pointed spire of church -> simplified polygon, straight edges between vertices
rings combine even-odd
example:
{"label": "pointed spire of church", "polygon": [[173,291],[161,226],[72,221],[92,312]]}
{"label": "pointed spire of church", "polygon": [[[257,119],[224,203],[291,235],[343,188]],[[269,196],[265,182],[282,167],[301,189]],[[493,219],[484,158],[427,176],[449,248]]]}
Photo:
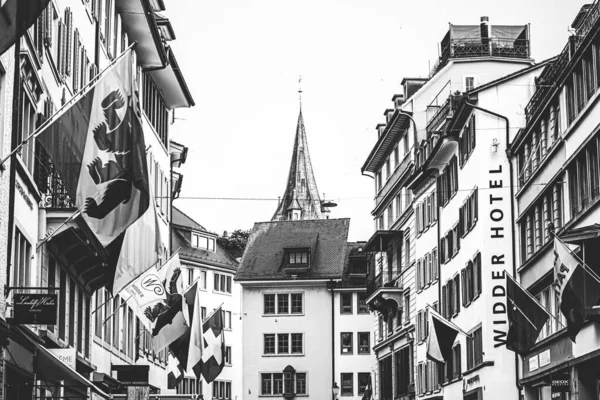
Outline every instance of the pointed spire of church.
{"label": "pointed spire of church", "polygon": [[301,107],[301,102],[292,157],[286,188],[284,194],[272,219],[273,220],[293,220],[300,219],[304,220],[325,218],[322,211],[322,203],[320,198],[312,168]]}

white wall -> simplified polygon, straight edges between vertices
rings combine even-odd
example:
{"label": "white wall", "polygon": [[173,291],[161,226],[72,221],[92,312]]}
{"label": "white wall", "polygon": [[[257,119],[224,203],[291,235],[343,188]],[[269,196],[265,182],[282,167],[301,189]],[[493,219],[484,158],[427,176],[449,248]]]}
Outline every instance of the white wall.
{"label": "white wall", "polygon": [[[323,282],[311,286],[297,282],[281,282],[266,284],[259,286],[243,282],[243,318],[242,322],[244,335],[242,340],[243,356],[243,396],[245,400],[257,399],[260,394],[260,372],[281,372],[287,365],[291,365],[297,372],[307,372],[307,398],[318,399],[330,399],[332,383],[331,301],[332,295]],[[294,333],[304,333],[304,356],[263,356],[263,333],[283,333],[285,332]],[[263,296],[264,292],[273,293],[304,292],[304,314],[288,316],[263,316]]]}
{"label": "white wall", "polygon": [[[376,361],[375,354],[372,349],[375,342],[375,338],[372,329],[372,317],[370,313],[362,314],[358,314],[357,309],[357,302],[358,294],[355,289],[349,289],[334,292],[334,310],[335,314],[334,321],[335,328],[334,339],[334,351],[333,351],[336,375],[335,379],[341,389],[342,385],[341,373],[353,373],[353,396],[341,396],[341,390],[340,391],[340,398],[349,400],[353,399],[357,400],[363,397],[358,395],[358,373],[371,373]],[[353,354],[341,354],[341,332],[349,332],[353,333]],[[370,336],[370,354],[358,354],[358,332],[368,332]],[[341,314],[341,305],[340,303],[341,293],[350,293],[352,296],[352,314]]]}

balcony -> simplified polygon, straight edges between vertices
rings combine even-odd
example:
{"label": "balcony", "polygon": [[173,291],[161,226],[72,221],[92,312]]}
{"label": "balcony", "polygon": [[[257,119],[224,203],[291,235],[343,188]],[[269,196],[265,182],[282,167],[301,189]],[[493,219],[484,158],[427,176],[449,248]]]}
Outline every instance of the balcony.
{"label": "balcony", "polygon": [[386,258],[385,254],[389,248],[393,246],[394,241],[401,241],[403,235],[401,231],[383,231],[381,230],[374,233],[374,234],[364,247],[364,251],[370,255],[369,269],[367,279],[367,298],[366,302],[371,311],[375,311],[380,313],[385,318],[395,315],[396,311],[402,306],[402,295],[403,291],[401,275],[395,274],[389,268],[392,266],[388,263],[386,268],[384,268]]}
{"label": "balcony", "polygon": [[34,174],[34,180],[41,194],[43,207],[49,210],[68,210],[75,211],[76,208],[74,200],[70,198],[65,185],[49,156],[41,145],[37,143],[36,148],[36,156]]}
{"label": "balcony", "polygon": [[413,164],[413,155],[411,151],[410,151],[405,154],[403,159],[400,163],[394,170],[391,176],[387,179],[385,183],[377,195],[375,201],[375,209],[386,200],[388,195],[392,190],[402,179],[410,170],[410,168]]}
{"label": "balcony", "polygon": [[448,61],[452,59],[484,58],[495,58],[530,59],[529,33],[527,26],[492,25],[489,29],[487,34],[481,25],[451,25],[449,30],[441,42],[441,55],[436,63],[430,73],[430,78],[447,65]]}

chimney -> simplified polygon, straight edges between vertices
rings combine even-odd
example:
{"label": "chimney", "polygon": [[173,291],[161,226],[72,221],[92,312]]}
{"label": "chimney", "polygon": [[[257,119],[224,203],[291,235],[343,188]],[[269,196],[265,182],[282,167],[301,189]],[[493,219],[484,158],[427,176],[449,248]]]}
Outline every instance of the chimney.
{"label": "chimney", "polygon": [[387,124],[379,123],[381,124],[377,124],[376,128],[378,133],[378,137],[380,137],[383,133],[385,129],[386,125]]}
{"label": "chimney", "polygon": [[480,20],[481,20],[480,27],[480,34],[483,46],[489,45],[490,34],[489,21],[489,17],[487,16],[482,16]]}
{"label": "chimney", "polygon": [[393,116],[395,110],[393,109],[386,109],[386,112],[385,110],[384,114],[386,117],[386,123],[389,123],[391,120]]}
{"label": "chimney", "polygon": [[396,110],[400,109],[402,105],[404,102],[404,94],[395,94],[392,99],[393,103],[394,103],[394,107]]}

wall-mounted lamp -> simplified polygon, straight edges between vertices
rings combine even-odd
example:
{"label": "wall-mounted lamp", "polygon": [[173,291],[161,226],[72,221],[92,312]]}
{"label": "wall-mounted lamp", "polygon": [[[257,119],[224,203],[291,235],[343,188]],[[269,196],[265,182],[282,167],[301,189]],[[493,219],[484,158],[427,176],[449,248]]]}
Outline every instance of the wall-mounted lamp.
{"label": "wall-mounted lamp", "polygon": [[499,142],[497,138],[493,138],[492,141],[491,148],[492,146],[491,151],[494,153],[496,153],[498,149],[499,143]]}
{"label": "wall-mounted lamp", "polygon": [[332,391],[334,398],[334,400],[336,400],[339,393],[339,387],[336,382],[335,381],[332,387]]}

